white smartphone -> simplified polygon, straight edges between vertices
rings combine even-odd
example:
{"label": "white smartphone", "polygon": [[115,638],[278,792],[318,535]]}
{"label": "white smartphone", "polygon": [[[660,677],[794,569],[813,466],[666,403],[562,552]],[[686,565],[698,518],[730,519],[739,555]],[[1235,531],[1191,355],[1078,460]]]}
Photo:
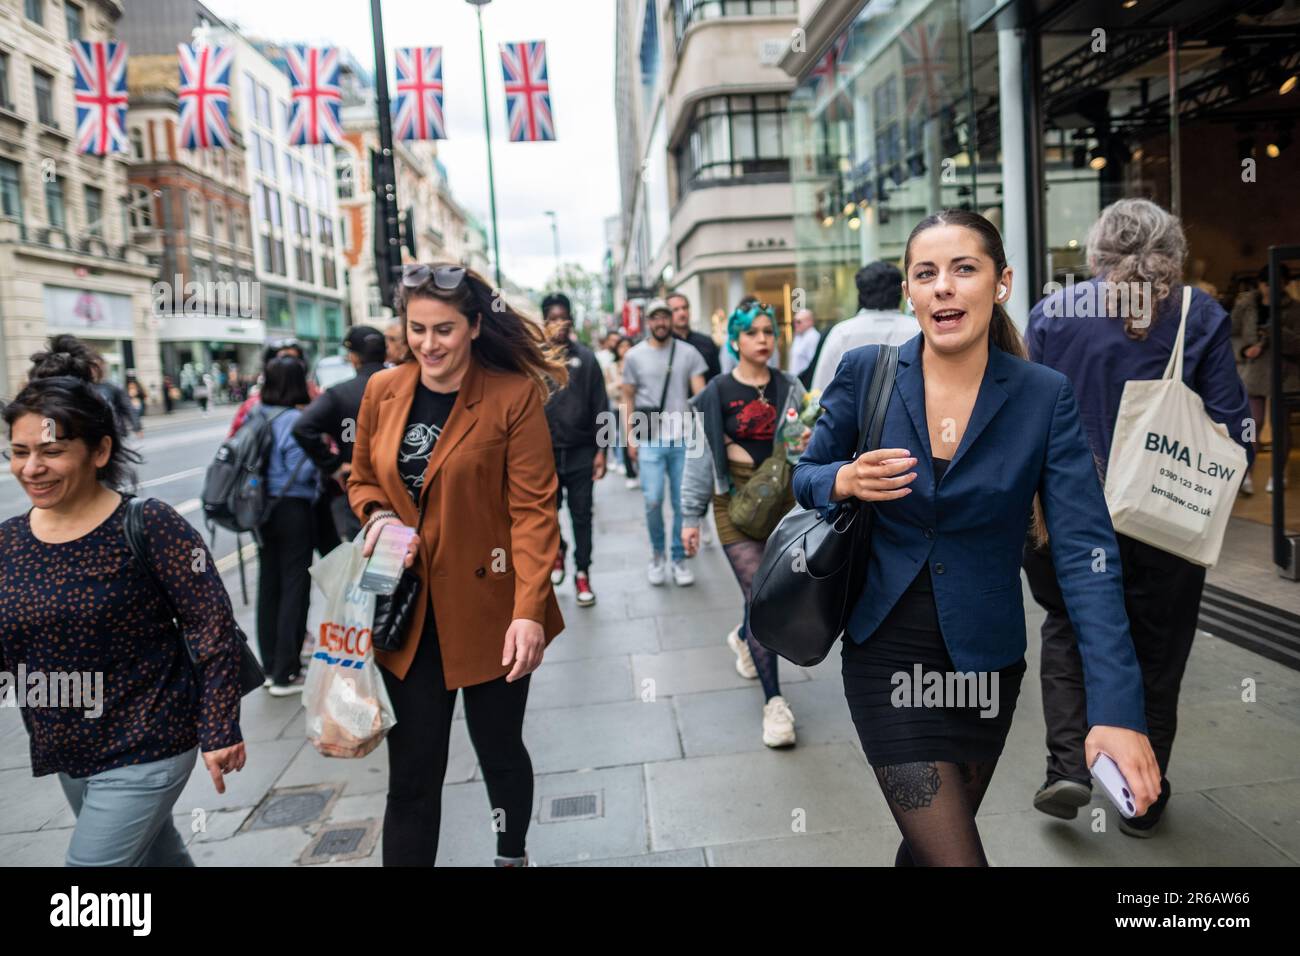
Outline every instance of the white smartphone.
{"label": "white smartphone", "polygon": [[1092,774],[1124,818],[1131,819],[1137,815],[1133,796],[1126,780],[1113,759],[1102,752],[1090,769]]}
{"label": "white smartphone", "polygon": [[415,529],[402,525],[391,523],[381,529],[378,539],[363,571],[360,583],[361,590],[388,595],[395,591],[404,569],[404,562],[411,538],[416,534]]}

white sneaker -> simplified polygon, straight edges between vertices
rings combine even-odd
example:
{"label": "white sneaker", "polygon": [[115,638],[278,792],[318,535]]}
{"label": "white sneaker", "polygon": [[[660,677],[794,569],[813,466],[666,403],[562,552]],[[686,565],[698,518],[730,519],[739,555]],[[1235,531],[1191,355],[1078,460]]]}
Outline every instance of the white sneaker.
{"label": "white sneaker", "polygon": [[793,746],[796,741],[794,715],[783,697],[778,695],[774,697],[765,704],[763,716],[763,743],[771,748]]}
{"label": "white sneaker", "polygon": [[739,637],[739,626],[727,635],[726,642],[736,656],[735,666],[738,673],[746,679],[757,679],[757,670],[746,642]]}
{"label": "white sneaker", "polygon": [[[1267,483],[1265,491],[1270,494],[1274,492],[1274,482],[1271,475]],[[1289,487],[1289,480],[1284,476],[1284,487]]]}
{"label": "white sneaker", "polygon": [[1255,489],[1253,483],[1252,478],[1249,474],[1244,477],[1240,490],[1241,495],[1249,496],[1255,494]]}
{"label": "white sneaker", "polygon": [[653,586],[661,586],[665,583],[666,575],[666,560],[664,556],[660,555],[656,555],[649,564],[647,571],[648,582]]}
{"label": "white sneaker", "polygon": [[636,489],[640,487],[639,479],[636,477],[630,477],[625,482],[625,488],[630,489]]}
{"label": "white sneaker", "polygon": [[706,516],[701,523],[701,547],[710,547],[713,543],[713,535],[711,523]]}
{"label": "white sneaker", "polygon": [[675,585],[682,587],[689,586],[695,582],[695,578],[693,574],[684,562],[678,562],[674,561],[672,564],[672,572]]}

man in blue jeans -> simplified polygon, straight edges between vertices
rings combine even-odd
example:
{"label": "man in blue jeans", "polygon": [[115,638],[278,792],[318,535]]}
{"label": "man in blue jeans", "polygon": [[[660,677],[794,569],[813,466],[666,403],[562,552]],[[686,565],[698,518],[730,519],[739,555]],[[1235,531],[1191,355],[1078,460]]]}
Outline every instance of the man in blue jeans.
{"label": "man in blue jeans", "polygon": [[646,309],[648,337],[625,354],[622,393],[628,457],[639,467],[653,557],[647,571],[649,584],[660,587],[665,582],[667,562],[663,508],[666,487],[673,508],[672,549],[672,572],[675,585],[686,586],[695,583],[681,541],[682,522],[680,492],[687,451],[686,442],[693,419],[689,399],[704,388],[707,362],[695,347],[671,335],[671,308],[662,300],[653,300]]}

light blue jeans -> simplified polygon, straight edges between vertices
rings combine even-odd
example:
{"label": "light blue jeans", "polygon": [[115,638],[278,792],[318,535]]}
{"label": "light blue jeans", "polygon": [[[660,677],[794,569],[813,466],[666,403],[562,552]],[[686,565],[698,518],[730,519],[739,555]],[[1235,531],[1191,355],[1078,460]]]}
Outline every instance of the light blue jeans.
{"label": "light blue jeans", "polygon": [[196,762],[198,751],[197,747],[182,754],[156,761],[113,769],[79,779],[59,772],[59,781],[77,820],[66,856],[66,865],[70,867],[144,866],[149,867],[188,867],[194,864],[173,822],[172,809],[189,779]]}
{"label": "light blue jeans", "polygon": [[683,562],[686,556],[682,541],[681,486],[686,460],[686,445],[645,444],[638,447],[638,464],[645,505],[647,525],[654,555],[665,555],[663,508],[666,483],[673,510],[671,553],[673,562]]}

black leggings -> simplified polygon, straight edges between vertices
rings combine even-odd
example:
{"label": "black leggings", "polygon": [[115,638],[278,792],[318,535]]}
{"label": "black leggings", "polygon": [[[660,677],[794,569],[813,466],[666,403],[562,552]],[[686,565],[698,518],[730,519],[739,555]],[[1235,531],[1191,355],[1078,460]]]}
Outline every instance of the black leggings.
{"label": "black leggings", "polygon": [[286,497],[280,499],[272,506],[267,522],[260,528],[257,633],[263,669],[276,685],[287,685],[301,670],[300,654],[305,638],[310,592],[309,566],[312,560],[312,503],[306,499]]}
{"label": "black leggings", "polygon": [[[411,666],[403,681],[380,668],[398,721],[388,736],[389,782],[383,833],[383,865],[388,866],[434,866],[439,840],[442,789],[448,760],[449,740],[457,691],[446,689],[437,637],[431,612]],[[483,822],[497,832],[497,854],[504,857],[523,857],[533,801],[533,767],[521,736],[530,676],[508,684],[503,678],[464,688],[467,727],[484,776],[492,810]]]}

